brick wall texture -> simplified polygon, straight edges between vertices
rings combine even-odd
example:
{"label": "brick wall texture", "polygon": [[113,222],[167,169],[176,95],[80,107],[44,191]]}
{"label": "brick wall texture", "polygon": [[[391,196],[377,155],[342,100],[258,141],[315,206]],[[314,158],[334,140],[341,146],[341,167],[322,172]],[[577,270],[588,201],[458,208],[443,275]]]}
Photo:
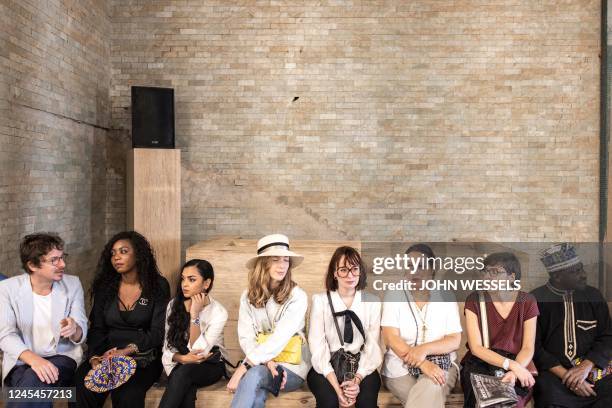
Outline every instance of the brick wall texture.
{"label": "brick wall texture", "polygon": [[177,147],[182,150],[183,247],[220,234],[253,237],[279,231],[300,239],[344,238],[370,240],[598,240],[598,194],[600,1],[588,0],[426,0],[282,1],[158,0],[4,1],[0,3],[2,30],[0,63],[0,270],[16,270],[16,242],[24,233],[45,228],[59,231],[89,270],[107,236],[125,226],[125,157],[130,133],[130,85],[175,87]]}
{"label": "brick wall texture", "polygon": [[182,151],[183,246],[217,235],[257,236],[281,230],[296,238],[360,238],[366,240],[465,239],[549,241],[561,239],[598,240],[598,174],[600,2],[591,0],[547,1],[515,0],[505,1],[161,1],[149,2],[121,0],[112,2],[111,79],[112,128],[130,130],[130,85],[173,86],[176,93],[177,145]]}
{"label": "brick wall texture", "polygon": [[[125,221],[124,170],[115,171],[116,163],[109,160],[122,144],[113,140],[108,130],[110,119],[110,8],[108,2],[99,0],[72,1],[4,0],[0,3],[0,148],[0,271],[8,275],[19,274],[18,243],[25,234],[41,230],[56,231],[65,239],[71,258],[68,268],[69,273],[79,274],[85,282],[90,278],[106,236],[113,229],[123,228]],[[126,167],[122,160],[117,166]]]}

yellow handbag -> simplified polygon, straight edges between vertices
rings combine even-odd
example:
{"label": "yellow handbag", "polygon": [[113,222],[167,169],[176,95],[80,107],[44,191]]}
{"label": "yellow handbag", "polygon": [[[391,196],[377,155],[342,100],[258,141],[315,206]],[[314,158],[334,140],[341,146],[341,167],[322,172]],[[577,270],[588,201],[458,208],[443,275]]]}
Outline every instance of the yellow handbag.
{"label": "yellow handbag", "polygon": [[[301,335],[293,335],[284,348],[272,361],[278,362],[282,362],[292,364],[300,364],[303,356],[301,356],[303,340]],[[265,343],[272,334],[273,333],[258,333],[256,340],[258,344]]]}

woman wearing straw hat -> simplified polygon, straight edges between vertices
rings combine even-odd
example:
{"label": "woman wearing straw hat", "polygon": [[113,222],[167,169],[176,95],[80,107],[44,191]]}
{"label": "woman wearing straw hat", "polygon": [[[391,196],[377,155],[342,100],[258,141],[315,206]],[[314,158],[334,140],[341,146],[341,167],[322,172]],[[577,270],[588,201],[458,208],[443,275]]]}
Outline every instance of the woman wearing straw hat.
{"label": "woman wearing straw hat", "polygon": [[292,269],[302,262],[302,256],[290,251],[288,238],[280,233],[262,237],[257,243],[257,255],[247,262],[248,274],[248,289],[241,295],[238,323],[238,335],[240,345],[246,357],[234,373],[227,386],[228,391],[235,393],[231,407],[245,408],[250,407],[264,407],[269,391],[276,394],[280,389],[286,392],[298,389],[303,383],[310,367],[310,358],[303,334],[307,307],[307,295],[291,278]]}

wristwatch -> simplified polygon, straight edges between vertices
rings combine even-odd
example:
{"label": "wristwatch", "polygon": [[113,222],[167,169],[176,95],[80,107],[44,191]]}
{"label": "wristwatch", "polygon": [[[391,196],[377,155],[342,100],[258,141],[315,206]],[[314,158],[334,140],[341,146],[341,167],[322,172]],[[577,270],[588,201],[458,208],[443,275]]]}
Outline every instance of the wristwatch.
{"label": "wristwatch", "polygon": [[246,359],[244,360],[243,359],[242,365],[248,370],[253,367],[248,363]]}
{"label": "wristwatch", "polygon": [[505,358],[504,362],[503,360],[503,369],[507,371],[509,368],[510,364],[510,360],[508,358]]}
{"label": "wristwatch", "polygon": [[197,326],[201,325],[200,324],[200,319],[201,318],[197,317],[193,319],[192,318],[191,323]]}

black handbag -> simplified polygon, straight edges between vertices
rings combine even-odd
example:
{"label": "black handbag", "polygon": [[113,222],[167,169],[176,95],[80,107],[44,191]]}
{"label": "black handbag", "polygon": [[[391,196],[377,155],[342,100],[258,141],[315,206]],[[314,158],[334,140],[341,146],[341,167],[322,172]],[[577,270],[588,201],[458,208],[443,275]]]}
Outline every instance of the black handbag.
{"label": "black handbag", "polygon": [[331,353],[330,363],[335,373],[336,377],[339,382],[343,382],[347,373],[355,374],[358,368],[361,352],[363,350],[365,343],[365,334],[359,326],[358,329],[364,339],[364,343],[361,347],[359,353],[352,353],[344,350],[344,341],[337,322],[331,296],[329,291],[327,291],[327,295],[332,315],[339,338],[341,344],[341,348]]}
{"label": "black handbag", "polygon": [[224,371],[223,375],[228,381],[231,377],[231,374],[227,371],[227,366],[229,366],[233,369],[235,369],[242,363],[242,359],[238,364],[234,365],[224,357],[219,346],[213,346],[211,350],[210,349],[211,356],[202,363],[205,364],[223,364],[223,371]]}
{"label": "black handbag", "polygon": [[136,362],[138,368],[145,368],[149,366],[153,362],[157,359],[159,359],[159,354],[158,349],[153,348],[151,349],[133,354],[132,356]]}
{"label": "black handbag", "polygon": [[[426,356],[426,360],[427,360],[435,364],[443,370],[447,371],[451,368],[452,362],[449,354],[439,354],[437,355],[430,355]],[[421,368],[409,366],[407,368],[409,374],[415,377],[419,377],[422,373]]]}
{"label": "black handbag", "polygon": [[213,346],[211,350],[210,349],[211,356],[203,362],[214,363],[219,363],[224,362],[225,359],[223,357],[220,348],[217,346]]}

